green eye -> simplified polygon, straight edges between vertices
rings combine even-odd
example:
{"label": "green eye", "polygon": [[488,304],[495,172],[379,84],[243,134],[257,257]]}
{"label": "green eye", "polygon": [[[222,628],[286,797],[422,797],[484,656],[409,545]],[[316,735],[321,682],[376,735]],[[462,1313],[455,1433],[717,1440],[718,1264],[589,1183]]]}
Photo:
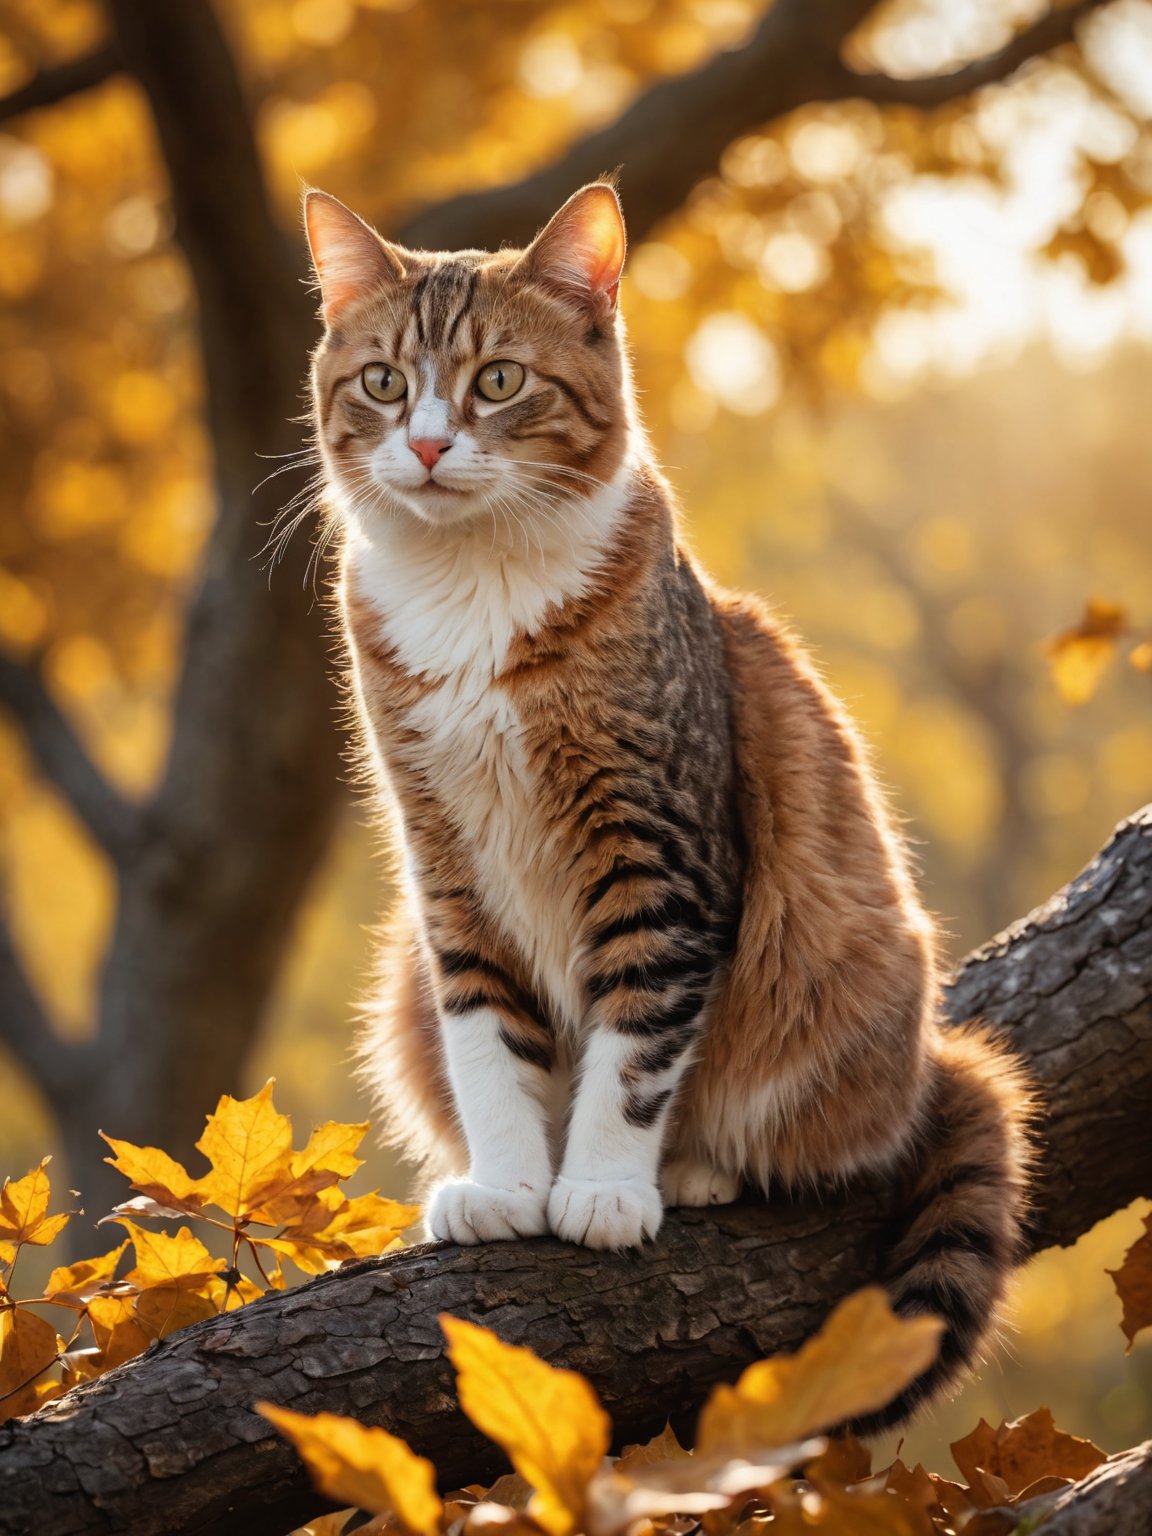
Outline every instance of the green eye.
{"label": "green eye", "polygon": [[501,360],[486,365],[477,376],[474,387],[478,394],[489,401],[500,402],[512,398],[522,387],[525,377],[525,369],[518,363],[508,360]]}
{"label": "green eye", "polygon": [[369,363],[362,371],[362,381],[367,392],[374,398],[382,402],[391,403],[401,400],[407,392],[407,382],[405,376],[397,369],[381,363]]}

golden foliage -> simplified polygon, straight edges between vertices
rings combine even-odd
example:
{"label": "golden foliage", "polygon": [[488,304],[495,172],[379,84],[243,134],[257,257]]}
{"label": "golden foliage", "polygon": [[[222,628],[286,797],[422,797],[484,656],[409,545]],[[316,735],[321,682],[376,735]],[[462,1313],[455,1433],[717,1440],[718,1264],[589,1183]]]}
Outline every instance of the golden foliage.
{"label": "golden foliage", "polygon": [[886,1405],[934,1362],[944,1328],[943,1320],[934,1317],[896,1318],[883,1290],[871,1288],[856,1293],[840,1304],[819,1332],[793,1356],[778,1356],[747,1368],[734,1387],[717,1387],[700,1417],[699,1451],[738,1456],[757,1446],[786,1444]]}
{"label": "golden foliage", "polygon": [[[271,1082],[249,1100],[222,1097],[198,1145],[209,1161],[208,1172],[195,1178],[163,1151],[105,1137],[115,1156],[108,1159],[139,1193],[104,1218],[121,1224],[129,1236],[110,1253],[53,1269],[41,1295],[16,1300],[10,1286],[21,1247],[51,1244],[71,1214],[48,1215],[51,1193],[46,1161],[21,1180],[5,1182],[0,1200],[0,1346],[0,1419],[29,1411],[67,1386],[92,1378],[136,1356],[157,1339],[285,1285],[280,1260],[288,1259],[306,1274],[318,1274],[350,1258],[385,1251],[415,1219],[419,1211],[372,1193],[349,1199],[338,1186],[362,1165],[355,1154],[368,1126],[327,1123],[315,1129],[302,1151],[293,1149],[291,1121],[274,1108]],[[182,1218],[201,1222],[206,1231],[226,1234],[232,1260],[214,1256],[187,1224],[172,1234],[141,1226],[141,1220]],[[56,1307],[73,1313],[72,1337],[65,1343],[33,1307]],[[251,1259],[263,1286],[240,1270],[243,1257]],[[61,1380],[41,1379],[58,1363],[64,1368]],[[123,1256],[131,1248],[134,1264],[121,1274]],[[92,1344],[75,1348],[86,1327]]]}
{"label": "golden foliage", "polygon": [[447,1315],[440,1320],[447,1339],[449,1356],[457,1371],[457,1387],[461,1406],[475,1424],[505,1451],[515,1468],[537,1491],[529,1511],[549,1536],[567,1536],[580,1525],[588,1483],[608,1450],[611,1423],[588,1383],[577,1374],[549,1366],[527,1349],[503,1344],[493,1332]]}

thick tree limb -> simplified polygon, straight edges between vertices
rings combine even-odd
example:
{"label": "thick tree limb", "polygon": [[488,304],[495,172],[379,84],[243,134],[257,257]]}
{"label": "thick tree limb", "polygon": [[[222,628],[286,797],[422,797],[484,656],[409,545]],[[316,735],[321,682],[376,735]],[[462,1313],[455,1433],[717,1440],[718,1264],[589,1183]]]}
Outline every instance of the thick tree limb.
{"label": "thick tree limb", "polygon": [[[316,1508],[290,1452],[250,1410],[262,1396],[307,1411],[330,1409],[386,1424],[434,1459],[448,1487],[495,1473],[500,1457],[457,1413],[436,1317],[444,1310],[479,1320],[555,1362],[583,1370],[597,1386],[623,1439],[657,1430],[667,1414],[689,1421],[710,1386],[763,1354],[798,1345],[843,1294],[875,1276],[886,1208],[883,1191],[861,1189],[845,1201],[820,1205],[746,1205],[670,1216],[658,1241],[636,1254],[599,1256],[546,1239],[472,1249],[429,1244],[387,1259],[363,1261],[302,1288],[196,1326],[30,1419],[0,1427],[0,1536],[42,1528],[63,1536],[93,1532],[280,1535]],[[978,1011],[1006,1028],[1034,1071],[1047,1099],[1043,1172],[1031,1238],[1034,1250],[1066,1242],[1152,1186],[1152,1140],[1146,1134],[1152,1072],[1152,811],[1151,806],[1121,826],[1098,858],[1052,901],[967,960],[949,990],[948,1011],[954,1020]]]}
{"label": "thick tree limb", "polygon": [[123,60],[115,40],[110,40],[91,52],[62,64],[45,69],[35,75],[21,88],[0,100],[0,122],[32,111],[53,106],[64,100],[101,84],[123,69]]}
{"label": "thick tree limb", "polygon": [[1078,22],[1105,0],[1086,0],[1053,9],[997,52],[946,75],[906,80],[854,73],[843,64],[842,47],[850,34],[874,8],[875,0],[776,0],[743,46],[720,52],[695,71],[653,84],[614,123],[575,142],[560,159],[516,183],[467,194],[418,213],[394,233],[411,246],[441,249],[467,245],[489,248],[528,241],[544,219],[580,184],[621,166],[630,235],[637,241],[680,206],[694,186],[715,169],[731,141],[805,104],[855,97],[930,108],[956,100],[981,86],[1007,79],[1021,65],[1073,39]]}
{"label": "thick tree limb", "polygon": [[77,734],[35,668],[0,651],[0,706],[9,710],[23,730],[25,740],[43,775],[60,791],[97,842],[118,866],[123,864],[133,843],[138,812],[95,765]]}

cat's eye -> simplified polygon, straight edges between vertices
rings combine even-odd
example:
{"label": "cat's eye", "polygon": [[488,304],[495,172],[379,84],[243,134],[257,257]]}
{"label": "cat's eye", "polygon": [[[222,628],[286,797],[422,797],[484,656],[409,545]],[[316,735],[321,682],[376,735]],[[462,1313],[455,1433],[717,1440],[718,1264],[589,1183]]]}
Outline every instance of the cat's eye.
{"label": "cat's eye", "polygon": [[407,391],[407,379],[398,369],[382,363],[370,363],[363,368],[362,379],[366,391],[375,399],[385,403],[393,403],[402,399]]}
{"label": "cat's eye", "polygon": [[500,360],[486,365],[477,376],[474,387],[478,394],[488,401],[499,402],[512,398],[522,387],[525,377],[525,370],[522,365],[510,360]]}

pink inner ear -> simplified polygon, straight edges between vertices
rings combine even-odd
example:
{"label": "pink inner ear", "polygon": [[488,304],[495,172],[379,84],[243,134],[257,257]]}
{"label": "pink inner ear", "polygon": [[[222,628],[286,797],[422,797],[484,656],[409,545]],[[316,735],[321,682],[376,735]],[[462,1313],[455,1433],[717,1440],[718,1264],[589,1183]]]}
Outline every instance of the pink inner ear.
{"label": "pink inner ear", "polygon": [[593,184],[574,195],[557,214],[526,253],[525,261],[543,279],[570,294],[604,296],[615,302],[626,251],[626,235],[616,195],[608,185]]}
{"label": "pink inner ear", "polygon": [[373,289],[402,277],[405,273],[398,259],[374,230],[337,200],[324,193],[308,193],[305,205],[305,220],[310,249],[321,289],[324,317],[329,324],[349,304],[365,296]]}

